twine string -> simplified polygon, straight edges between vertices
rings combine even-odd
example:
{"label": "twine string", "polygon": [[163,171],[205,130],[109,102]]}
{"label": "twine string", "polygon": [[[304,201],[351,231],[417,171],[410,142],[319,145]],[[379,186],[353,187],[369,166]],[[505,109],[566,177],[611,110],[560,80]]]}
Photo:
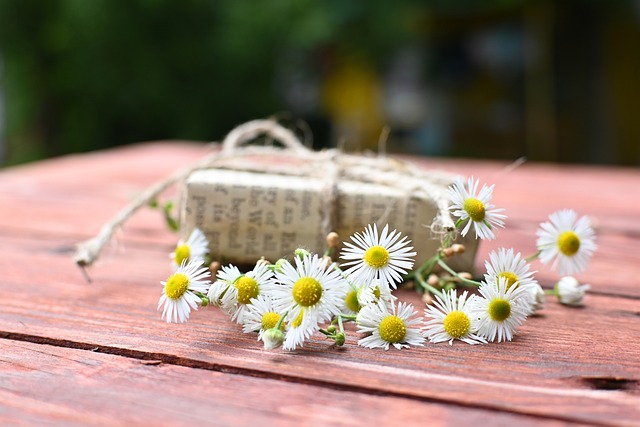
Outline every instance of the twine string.
{"label": "twine string", "polygon": [[[432,234],[441,235],[453,232],[455,227],[448,211],[448,198],[442,183],[450,183],[454,176],[445,172],[420,170],[413,165],[383,156],[350,155],[336,150],[313,151],[303,145],[292,131],[271,120],[254,120],[240,125],[227,134],[221,145],[221,149],[210,154],[194,164],[180,170],[148,188],[101,227],[97,235],[77,245],[74,259],[87,278],[86,269],[98,259],[103,248],[111,239],[114,233],[141,207],[147,205],[173,184],[185,180],[192,173],[200,169],[215,168],[292,176],[306,176],[321,179],[324,185],[321,192],[322,210],[321,228],[325,236],[338,226],[338,184],[342,179],[381,185],[397,189],[407,207],[410,197],[420,197],[432,200],[438,208],[438,213],[430,227]],[[262,134],[281,143],[283,147],[269,146],[252,146],[248,144]],[[274,157],[276,161],[264,162],[250,162],[247,157]],[[279,162],[279,158],[290,158],[295,161]]]}

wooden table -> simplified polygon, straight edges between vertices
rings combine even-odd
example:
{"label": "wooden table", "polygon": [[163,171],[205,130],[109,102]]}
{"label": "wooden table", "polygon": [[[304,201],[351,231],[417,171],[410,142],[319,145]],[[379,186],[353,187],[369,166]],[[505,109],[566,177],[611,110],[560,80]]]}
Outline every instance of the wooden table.
{"label": "wooden table", "polygon": [[[548,296],[545,310],[527,321],[513,342],[474,347],[458,342],[403,350],[375,351],[358,348],[352,329],[343,348],[333,348],[319,334],[296,352],[264,352],[257,341],[213,307],[199,310],[186,325],[165,324],[156,310],[162,281],[171,273],[167,257],[176,240],[157,211],[143,209],[129,222],[117,241],[89,271],[94,283],[88,284],[72,260],[75,243],[94,235],[107,220],[148,185],[205,154],[207,148],[202,144],[172,142],[141,144],[100,152],[69,156],[7,169],[0,176],[0,425],[422,425],[640,425],[640,172],[632,169],[541,164],[526,164],[506,174],[504,162],[433,159],[415,159],[419,164],[476,176],[496,184],[494,202],[509,213],[508,226],[495,242],[482,242],[477,263],[480,272],[487,252],[503,245],[528,254],[535,252],[535,230],[548,214],[563,207],[591,216],[597,229],[599,248],[588,269],[579,279],[592,285],[583,308],[568,308]],[[534,262],[542,286],[550,288],[559,276]],[[399,298],[421,304],[414,292],[403,292]]]}

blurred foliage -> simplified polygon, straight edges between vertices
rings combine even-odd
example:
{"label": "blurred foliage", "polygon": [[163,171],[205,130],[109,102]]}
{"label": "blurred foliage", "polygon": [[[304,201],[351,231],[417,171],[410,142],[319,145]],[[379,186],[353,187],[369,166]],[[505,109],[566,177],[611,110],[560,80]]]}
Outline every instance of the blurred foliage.
{"label": "blurred foliage", "polygon": [[[368,122],[358,123],[361,139],[375,141],[382,126],[388,123],[405,136],[407,151],[435,153],[418,147],[431,135],[440,142],[445,155],[512,157],[523,155],[539,160],[640,162],[640,130],[631,107],[640,92],[636,77],[640,58],[632,42],[638,35],[638,7],[632,1],[570,0],[561,3],[550,0],[353,0],[272,0],[260,2],[241,0],[0,0],[0,134],[0,163],[17,163],[66,153],[92,150],[131,142],[160,139],[218,140],[239,123],[289,110],[309,121],[317,140],[327,143],[330,128],[334,140],[348,135],[350,114],[365,116]],[[403,129],[384,115],[387,99],[378,98],[390,76],[389,66],[403,47],[415,48],[423,65],[416,86],[409,89],[432,114],[415,128]],[[507,52],[519,67],[507,77],[480,60],[513,45],[515,50]],[[524,73],[526,46],[545,54]],[[545,152],[536,149],[538,136],[549,143]],[[549,127],[539,132],[538,122]],[[4,102],[4,133],[1,127]]]}
{"label": "blurred foliage", "polygon": [[82,151],[136,141],[173,138],[208,140],[220,138],[235,125],[248,119],[267,116],[283,108],[274,88],[274,73],[287,50],[306,54],[323,48],[353,50],[377,59],[408,34],[413,1],[352,2],[307,0],[233,1],[186,0],[0,0],[0,57],[2,61],[2,88],[6,102],[7,138],[12,162],[76,151]]}

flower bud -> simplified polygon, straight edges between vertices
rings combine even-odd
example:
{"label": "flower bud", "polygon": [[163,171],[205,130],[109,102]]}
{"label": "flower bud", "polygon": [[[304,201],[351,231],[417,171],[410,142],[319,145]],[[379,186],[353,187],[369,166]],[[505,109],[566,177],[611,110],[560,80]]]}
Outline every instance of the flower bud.
{"label": "flower bud", "polygon": [[427,283],[431,286],[435,286],[439,285],[439,279],[438,275],[431,273],[433,274],[430,274],[427,280]]}
{"label": "flower bud", "polygon": [[581,286],[577,279],[571,276],[567,276],[560,279],[555,288],[556,294],[560,303],[565,305],[576,306],[582,305],[585,293],[591,286],[586,284]]}
{"label": "flower bud", "polygon": [[273,271],[281,273],[283,272],[282,268],[284,264],[288,262],[286,259],[282,258],[279,258],[273,266]]}
{"label": "flower bud", "polygon": [[340,244],[340,239],[338,233],[334,232],[330,232],[326,237],[326,243],[328,248],[337,248]]}
{"label": "flower bud", "polygon": [[283,344],[284,340],[284,336],[282,332],[279,328],[273,328],[269,329],[263,333],[262,338],[264,345],[264,349],[269,351],[275,349],[279,347]]}
{"label": "flower bud", "polygon": [[307,250],[303,248],[297,248],[296,250],[295,248],[294,254],[298,257],[302,258],[305,256],[311,255],[309,254],[311,253]]}
{"label": "flower bud", "polygon": [[465,246],[461,244],[453,244],[451,247],[454,253],[459,254],[461,254],[465,252]]}
{"label": "flower bud", "polygon": [[216,261],[212,261],[209,266],[209,269],[211,273],[211,276],[215,278],[219,269],[221,268],[221,263]]}
{"label": "flower bud", "polygon": [[344,345],[345,341],[345,335],[342,331],[335,336],[335,342],[337,346],[341,346]]}

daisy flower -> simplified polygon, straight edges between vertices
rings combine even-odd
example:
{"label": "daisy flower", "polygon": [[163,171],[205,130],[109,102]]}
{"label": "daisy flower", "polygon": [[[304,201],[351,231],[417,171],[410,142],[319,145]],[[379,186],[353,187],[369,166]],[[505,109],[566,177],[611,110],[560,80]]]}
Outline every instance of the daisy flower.
{"label": "daisy flower", "polygon": [[374,223],[372,228],[370,224],[362,234],[357,233],[350,238],[355,244],[344,242],[345,248],[341,254],[341,258],[346,261],[343,266],[350,266],[345,272],[352,282],[369,284],[376,280],[380,280],[382,286],[390,286],[396,287],[396,282],[402,282],[402,274],[407,274],[407,270],[411,270],[416,252],[412,252],[413,247],[406,247],[411,242],[407,240],[406,236],[401,239],[401,234],[395,230],[389,233],[387,224],[379,237],[377,227]]}
{"label": "daisy flower", "polygon": [[373,304],[363,307],[358,314],[356,322],[357,324],[357,332],[371,334],[359,340],[358,344],[367,348],[383,348],[388,351],[390,344],[399,349],[413,345],[418,346],[422,346],[425,339],[422,335],[418,326],[422,321],[420,317],[415,317],[418,313],[411,305],[400,301],[396,314],[395,305],[390,313],[383,301],[379,301],[378,304]]}
{"label": "daisy flower", "polygon": [[212,304],[222,307],[222,299],[231,285],[243,275],[237,267],[230,264],[227,266],[222,266],[218,271],[216,276],[217,280],[210,287],[207,295]]}
{"label": "daisy flower", "polygon": [[565,305],[576,306],[582,305],[583,300],[586,292],[591,286],[587,284],[581,286],[577,279],[571,276],[567,276],[560,279],[555,288],[555,292],[560,303]]}
{"label": "daisy flower", "polygon": [[195,292],[206,294],[210,285],[208,278],[210,275],[208,268],[202,267],[202,264],[197,260],[192,260],[187,263],[183,260],[181,264],[172,275],[168,278],[166,282],[161,282],[163,289],[158,306],[158,310],[164,305],[162,316],[168,322],[183,323],[188,319],[191,309],[197,310],[197,304],[202,300]]}
{"label": "daisy flower", "polygon": [[382,287],[379,285],[380,281],[374,281],[372,285],[365,285],[357,286],[350,282],[345,294],[343,303],[340,308],[342,313],[349,314],[357,314],[362,307],[372,304],[376,304],[382,300],[390,311],[394,303],[397,298],[391,294],[391,290],[387,287]]}
{"label": "daisy flower", "polygon": [[479,182],[472,177],[468,179],[466,188],[462,180],[457,180],[448,190],[452,203],[451,209],[453,215],[459,218],[458,223],[466,223],[461,233],[464,238],[473,223],[477,238],[490,240],[496,237],[491,228],[496,227],[504,228],[504,220],[507,216],[501,213],[505,209],[493,209],[495,205],[489,204],[492,197],[493,185],[489,187],[483,184],[482,189],[478,192]]}
{"label": "daisy flower", "polygon": [[271,295],[273,306],[278,313],[288,313],[286,321],[295,323],[300,315],[300,324],[310,325],[329,320],[340,312],[340,307],[347,283],[336,269],[328,268],[325,260],[318,258],[317,254],[308,254],[301,257],[295,257],[295,267],[288,261],[282,263],[281,271],[275,271],[275,279],[265,286],[265,292]]}
{"label": "daisy flower", "polygon": [[[372,289],[364,285],[358,287],[349,282],[349,287],[346,289],[340,309],[341,313],[350,314],[357,314],[363,306],[375,299],[375,297]],[[364,304],[360,303],[364,301]]]}
{"label": "daisy flower", "polygon": [[[251,300],[251,304],[246,306],[246,310],[242,318],[243,330],[244,333],[258,332],[258,339],[259,341],[263,339],[263,334],[268,330],[275,327],[282,316],[273,309],[270,297],[262,294],[261,294]],[[284,321],[280,326],[281,331],[284,332],[285,328]]]}
{"label": "daisy flower", "polygon": [[489,261],[484,262],[487,272],[484,276],[486,282],[497,282],[499,277],[506,279],[507,289],[514,285],[527,288],[533,287],[539,283],[533,277],[534,271],[529,271],[530,265],[526,260],[522,259],[520,253],[514,254],[514,249],[508,249],[502,248],[496,251],[492,251],[489,255]]}
{"label": "daisy flower", "polygon": [[203,264],[205,257],[208,252],[208,247],[209,243],[204,234],[200,229],[194,228],[186,242],[183,239],[179,240],[175,249],[170,255],[174,271],[181,265],[183,261],[199,260],[200,264]]}
{"label": "daisy flower", "polygon": [[287,324],[283,347],[284,350],[294,350],[298,347],[302,347],[305,340],[306,340],[319,330],[318,322],[313,319],[313,316],[305,315],[305,309],[301,309],[297,317]]}
{"label": "daisy flower", "polygon": [[485,338],[489,341],[510,341],[518,328],[524,321],[531,310],[529,300],[528,289],[517,286],[508,287],[508,280],[501,276],[497,282],[483,283],[479,288],[480,297],[475,299],[472,311],[472,317],[479,319],[477,335]]}
{"label": "daisy flower", "polygon": [[575,210],[560,210],[551,214],[548,222],[541,223],[537,233],[537,246],[540,252],[539,256],[542,263],[546,264],[551,263],[554,270],[558,267],[561,275],[569,275],[582,272],[586,269],[589,259],[597,247],[595,243],[595,233],[588,218],[584,216],[578,219]]}
{"label": "daisy flower", "polygon": [[475,295],[467,298],[468,292],[464,291],[458,299],[455,288],[448,292],[444,292],[444,301],[437,295],[433,305],[429,306],[424,312],[426,318],[430,318],[425,324],[424,333],[431,343],[437,343],[449,341],[450,346],[456,338],[469,344],[487,343],[486,339],[475,334],[477,330],[477,319],[471,315],[472,308],[475,300]]}
{"label": "daisy flower", "polygon": [[230,315],[232,320],[243,323],[242,318],[247,311],[247,307],[251,305],[251,301],[264,292],[264,287],[271,279],[273,273],[269,269],[266,263],[259,261],[252,270],[245,274],[241,274],[231,281],[224,294],[220,296],[221,308]]}

